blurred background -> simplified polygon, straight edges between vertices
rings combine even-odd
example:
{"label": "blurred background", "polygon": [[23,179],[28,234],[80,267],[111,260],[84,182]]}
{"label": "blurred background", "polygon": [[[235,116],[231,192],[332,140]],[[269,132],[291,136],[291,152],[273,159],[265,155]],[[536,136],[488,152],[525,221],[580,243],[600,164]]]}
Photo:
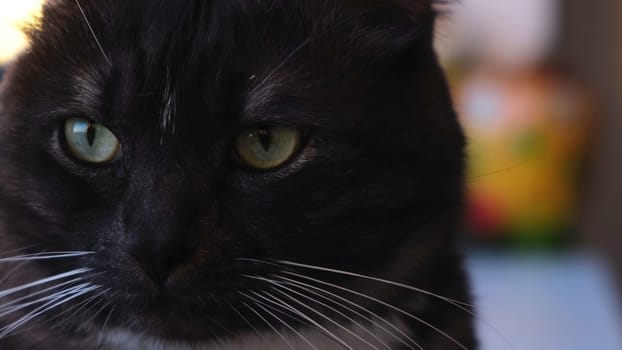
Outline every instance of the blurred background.
{"label": "blurred background", "polygon": [[484,349],[622,349],[621,295],[622,269],[622,20],[622,0],[462,0],[450,6],[437,27],[437,47],[447,72],[460,117],[469,139],[468,208],[464,227],[467,256],[480,315],[480,332]]}
{"label": "blurred background", "polygon": [[[622,0],[462,0],[439,8],[443,14],[437,28],[437,48],[447,72],[458,112],[469,139],[468,206],[463,230],[468,263],[478,308],[479,330],[484,350],[517,349],[533,350],[572,349],[618,350],[622,348],[622,185],[622,20]],[[37,15],[41,0],[0,0],[0,66],[7,64],[27,44],[19,28]]]}

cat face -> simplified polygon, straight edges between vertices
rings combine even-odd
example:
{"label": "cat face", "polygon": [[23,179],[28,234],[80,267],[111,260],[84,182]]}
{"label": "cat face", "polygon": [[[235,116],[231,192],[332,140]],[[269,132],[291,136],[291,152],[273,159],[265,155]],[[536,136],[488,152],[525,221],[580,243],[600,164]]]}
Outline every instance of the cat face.
{"label": "cat face", "polygon": [[[1,93],[0,232],[8,248],[21,248],[23,253],[79,252],[74,256],[26,263],[33,275],[46,277],[72,271],[93,290],[58,308],[73,306],[91,296],[94,300],[66,322],[76,337],[90,337],[95,329],[119,329],[187,343],[231,337],[250,329],[248,323],[261,330],[270,328],[260,318],[272,295],[295,305],[294,295],[274,283],[293,289],[305,287],[286,278],[325,288],[302,275],[350,289],[373,287],[372,296],[399,303],[405,292],[392,286],[288,264],[292,262],[358,272],[416,283],[419,287],[443,292],[463,299],[467,296],[451,240],[461,195],[463,138],[453,112],[444,80],[432,49],[433,12],[428,1],[285,0],[281,1],[65,1],[48,4],[40,25],[31,32],[32,47],[11,68]],[[387,315],[394,312],[369,299],[349,295],[357,304]],[[298,305],[303,315],[323,324],[327,322]],[[409,306],[426,295],[408,296]],[[331,318],[336,312],[322,308]]]}

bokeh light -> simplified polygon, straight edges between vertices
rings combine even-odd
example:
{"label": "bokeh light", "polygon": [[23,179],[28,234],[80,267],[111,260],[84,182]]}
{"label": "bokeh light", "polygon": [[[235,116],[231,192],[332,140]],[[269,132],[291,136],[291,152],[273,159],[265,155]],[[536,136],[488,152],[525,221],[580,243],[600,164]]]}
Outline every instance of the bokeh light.
{"label": "bokeh light", "polygon": [[23,33],[23,26],[35,20],[41,10],[42,0],[0,0],[0,65],[6,63],[27,46],[27,41]]}

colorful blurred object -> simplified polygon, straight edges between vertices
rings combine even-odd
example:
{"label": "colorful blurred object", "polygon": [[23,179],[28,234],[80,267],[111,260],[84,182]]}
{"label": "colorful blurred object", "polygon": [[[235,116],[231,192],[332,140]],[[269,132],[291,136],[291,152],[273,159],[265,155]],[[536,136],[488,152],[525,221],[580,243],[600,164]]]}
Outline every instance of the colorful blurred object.
{"label": "colorful blurred object", "polygon": [[580,190],[580,182],[587,154],[595,111],[589,93],[577,83],[552,70],[535,69],[519,73],[515,71],[499,73],[494,70],[480,70],[472,73],[456,86],[456,98],[459,112],[469,139],[469,199],[468,224],[470,229],[477,238],[496,241],[500,240],[533,245],[554,244],[566,241],[575,221]]}
{"label": "colorful blurred object", "polygon": [[437,48],[448,70],[458,111],[469,139],[469,170],[467,228],[476,239],[487,242],[510,242],[514,244],[532,246],[555,245],[570,241],[576,225],[584,165],[587,158],[596,113],[591,92],[573,78],[561,72],[558,66],[547,64],[555,49],[555,41],[562,33],[559,28],[562,1],[554,0],[506,0],[493,2],[485,0],[467,0],[460,3],[446,20],[439,23]]}

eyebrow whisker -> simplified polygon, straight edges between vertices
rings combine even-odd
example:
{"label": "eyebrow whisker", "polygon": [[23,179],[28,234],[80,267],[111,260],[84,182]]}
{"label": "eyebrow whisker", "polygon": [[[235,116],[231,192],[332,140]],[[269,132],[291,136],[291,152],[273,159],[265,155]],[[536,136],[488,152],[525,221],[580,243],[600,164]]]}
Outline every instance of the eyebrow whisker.
{"label": "eyebrow whisker", "polygon": [[81,13],[98,47],[107,63],[109,67],[112,67],[111,61],[110,61],[103,48],[87,16],[85,12],[80,4],[79,0],[75,0],[75,2]]}

